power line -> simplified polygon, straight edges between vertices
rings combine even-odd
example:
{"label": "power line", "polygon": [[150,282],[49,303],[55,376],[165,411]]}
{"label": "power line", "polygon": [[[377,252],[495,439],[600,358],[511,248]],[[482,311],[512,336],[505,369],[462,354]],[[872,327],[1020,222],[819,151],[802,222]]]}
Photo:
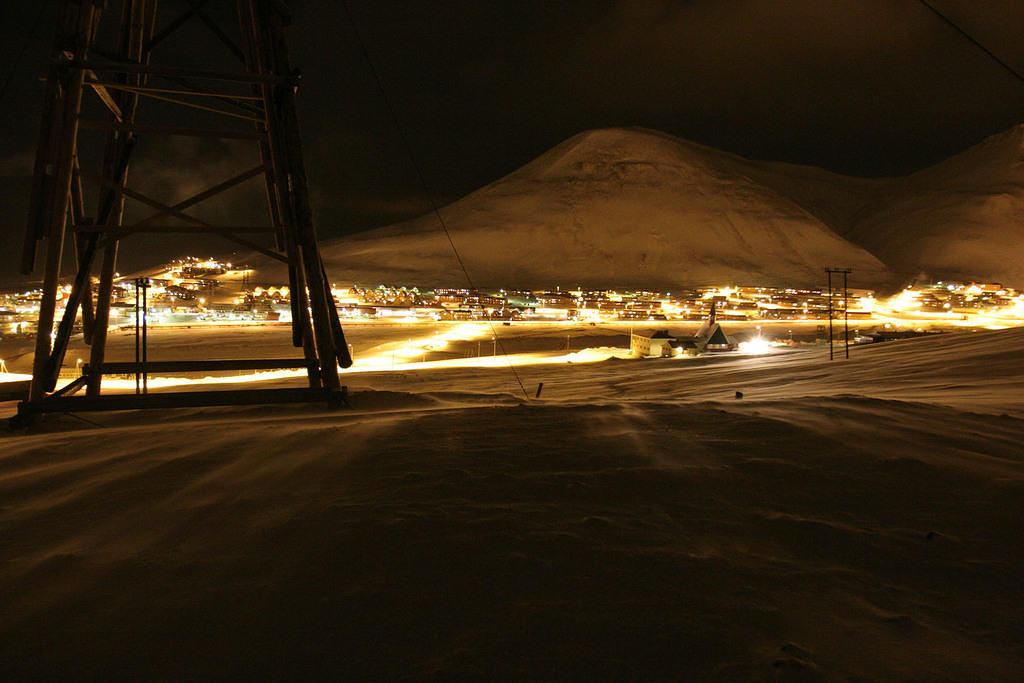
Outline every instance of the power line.
{"label": "power line", "polygon": [[[404,128],[401,123],[396,110],[384,86],[383,81],[375,66],[349,7],[348,0],[343,0],[342,7],[351,26],[358,45],[375,81],[401,140],[411,164],[413,167],[434,214],[445,235],[459,266],[465,277],[470,289],[477,289],[452,238],[448,227],[440,213],[438,204],[417,160]],[[516,380],[525,398],[529,402],[529,395],[515,367],[509,359],[508,366]],[[503,342],[499,340],[493,322],[489,322],[493,337],[502,348],[503,355],[507,356]]]}
{"label": "power line", "polygon": [[1020,82],[1024,84],[1024,77],[1017,71],[997,56],[953,21],[925,0],[918,0],[918,2],[955,30],[962,36],[998,64]]}

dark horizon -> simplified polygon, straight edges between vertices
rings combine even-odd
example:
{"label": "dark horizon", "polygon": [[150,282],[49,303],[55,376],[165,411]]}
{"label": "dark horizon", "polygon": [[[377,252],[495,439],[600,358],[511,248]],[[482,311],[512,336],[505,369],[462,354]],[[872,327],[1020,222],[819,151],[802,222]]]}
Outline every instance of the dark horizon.
{"label": "dark horizon", "polygon": [[[901,175],[929,166],[1024,120],[1024,85],[915,0],[870,0],[858,3],[810,0],[719,2],[580,0],[542,6],[511,2],[349,2],[351,15],[373,67],[369,65],[343,3],[295,0],[289,36],[292,63],[304,73],[299,94],[306,159],[321,238],[329,239],[414,217],[430,211],[430,203],[398,129],[402,128],[434,200],[441,206],[500,178],[584,129],[640,125],[753,159],[813,165],[842,174],[875,177]],[[45,71],[57,1],[6,3],[0,63],[13,70],[3,101],[7,114],[0,155],[5,185],[4,271],[21,248],[27,189],[44,86],[38,79]],[[996,0],[981,8],[964,0],[936,0],[933,4],[1016,70],[1024,69],[1024,48],[1016,38],[1024,8],[1010,0]],[[197,169],[209,170],[234,155],[232,147],[174,148],[172,152]],[[198,45],[217,47],[200,25],[186,35]],[[164,0],[162,24],[184,3]],[[395,123],[374,77],[374,68],[399,120]],[[147,161],[140,157],[134,172],[144,172]],[[141,243],[135,254],[156,248]]]}

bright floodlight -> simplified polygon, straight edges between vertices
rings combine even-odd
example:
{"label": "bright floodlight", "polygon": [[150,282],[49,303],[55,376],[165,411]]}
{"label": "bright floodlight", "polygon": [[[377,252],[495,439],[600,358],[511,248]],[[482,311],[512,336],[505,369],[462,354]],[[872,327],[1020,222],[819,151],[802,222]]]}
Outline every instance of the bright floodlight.
{"label": "bright floodlight", "polygon": [[769,353],[771,348],[769,342],[761,338],[756,338],[749,341],[739,342],[739,350],[744,353],[756,355]]}

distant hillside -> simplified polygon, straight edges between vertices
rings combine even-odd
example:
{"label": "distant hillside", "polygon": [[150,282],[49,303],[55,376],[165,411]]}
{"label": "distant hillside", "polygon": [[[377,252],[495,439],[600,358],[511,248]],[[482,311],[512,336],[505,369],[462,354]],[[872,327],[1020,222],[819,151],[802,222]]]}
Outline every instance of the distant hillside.
{"label": "distant hillside", "polygon": [[[992,137],[937,165],[903,178],[867,179],[842,176],[818,168],[749,160],[648,129],[601,129],[578,134],[514,172],[441,209],[442,217],[474,283],[480,286],[554,287],[570,286],[671,288],[712,283],[820,285],[825,266],[852,267],[857,286],[893,287],[922,274],[934,279],[980,279],[1024,287],[1024,125]],[[451,246],[434,214],[323,244],[323,252],[332,280],[361,283],[396,282],[425,285],[464,283],[465,279]]]}
{"label": "distant hillside", "polygon": [[937,279],[986,279],[1024,288],[1024,126],[1017,126],[927,169],[885,183],[870,210],[838,231],[852,241],[868,249],[891,267],[907,274],[923,272]]}
{"label": "distant hillside", "polygon": [[[815,169],[779,164],[761,164],[645,129],[602,129],[576,135],[520,169],[442,209],[441,213],[470,275],[478,285],[651,287],[666,290],[685,285],[728,282],[775,284],[820,284],[825,266],[848,266],[858,271],[860,282],[888,280],[887,268],[871,254],[840,237],[827,223],[855,212],[875,185]],[[412,221],[324,244],[324,254],[332,279],[361,282],[385,280],[428,284],[462,282],[464,278],[445,235],[432,214]]]}

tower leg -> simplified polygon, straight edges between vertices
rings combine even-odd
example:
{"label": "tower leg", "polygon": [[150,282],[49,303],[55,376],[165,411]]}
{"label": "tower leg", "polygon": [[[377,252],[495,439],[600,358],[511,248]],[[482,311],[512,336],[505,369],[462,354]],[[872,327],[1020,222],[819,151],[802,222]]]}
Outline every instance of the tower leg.
{"label": "tower leg", "polygon": [[[93,249],[93,253],[89,255],[90,265],[85,274],[85,282],[81,294],[81,310],[82,318],[83,338],[86,344],[91,344],[95,320],[91,278],[89,274],[91,271],[91,260],[95,253]],[[76,242],[80,255],[80,263],[85,260],[86,244],[88,240],[84,240],[79,237],[80,233],[76,233]]]}
{"label": "tower leg", "polygon": [[[62,109],[59,152],[55,162],[54,181],[49,207],[50,224],[48,233],[42,297],[39,314],[32,379],[29,396],[31,402],[39,402],[50,389],[47,369],[49,364],[62,254],[64,242],[65,223],[71,186],[72,167],[77,140],[78,116],[80,108],[84,71],[80,68],[67,68],[64,95],[61,99]],[[90,17],[89,25],[91,26],[91,12],[86,12]]]}
{"label": "tower leg", "polygon": [[330,392],[340,391],[340,382],[337,371],[336,354],[328,305],[333,306],[334,302],[319,266],[319,256],[314,245],[302,244],[303,262],[307,278],[314,328],[314,336],[317,352],[320,362],[321,381],[324,389]]}
{"label": "tower leg", "polygon": [[[309,319],[309,305],[306,293],[306,283],[300,267],[291,264],[289,268],[292,282],[291,298],[293,314],[292,326],[293,332],[293,342],[298,341],[297,345],[302,347],[308,370],[307,375],[310,388],[316,388],[321,386],[321,372]],[[294,243],[289,248],[290,254],[295,252]],[[298,257],[292,257],[297,261]]]}
{"label": "tower leg", "polygon": [[[113,282],[116,266],[118,246],[117,241],[112,241],[105,246],[103,256],[96,302],[95,319],[92,342],[90,353],[90,366],[94,368],[100,367],[104,360]],[[88,379],[87,388],[87,396],[96,396],[100,394],[102,376],[98,373],[91,373]]]}

